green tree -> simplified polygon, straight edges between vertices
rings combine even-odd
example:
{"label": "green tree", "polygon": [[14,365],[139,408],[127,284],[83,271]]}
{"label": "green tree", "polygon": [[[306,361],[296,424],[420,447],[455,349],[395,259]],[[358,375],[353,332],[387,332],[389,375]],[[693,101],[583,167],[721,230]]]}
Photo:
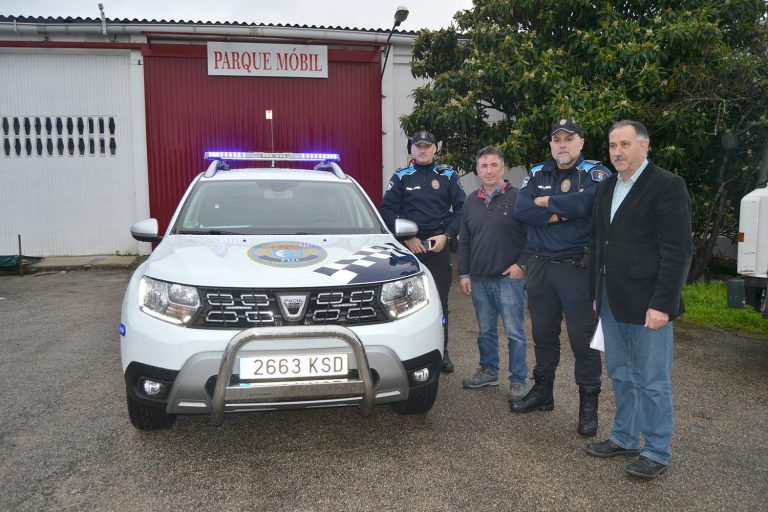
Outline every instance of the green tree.
{"label": "green tree", "polygon": [[422,127],[432,129],[443,142],[442,158],[465,172],[474,172],[474,151],[490,143],[502,148],[509,165],[529,165],[549,158],[546,132],[553,119],[573,115],[585,129],[585,156],[608,161],[606,134],[612,122],[626,118],[641,120],[651,132],[651,159],[686,178],[693,202],[695,255],[689,279],[694,280],[703,275],[719,234],[735,236],[739,199],[754,186],[761,148],[768,133],[768,59],[766,55],[765,1],[761,0],[640,0],[606,1],[575,0],[565,3],[552,0],[475,0],[473,9],[456,13],[452,28],[420,32],[414,46],[412,68],[413,76],[431,79],[427,85],[414,90],[415,110],[400,120],[407,133]]}

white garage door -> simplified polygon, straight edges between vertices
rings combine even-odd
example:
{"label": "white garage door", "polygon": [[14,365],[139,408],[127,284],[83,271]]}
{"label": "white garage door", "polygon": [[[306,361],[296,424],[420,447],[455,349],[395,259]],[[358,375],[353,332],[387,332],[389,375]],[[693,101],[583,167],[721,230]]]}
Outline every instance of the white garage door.
{"label": "white garage door", "polygon": [[130,237],[129,227],[137,218],[138,196],[146,195],[146,187],[136,175],[132,120],[131,105],[138,92],[143,102],[143,91],[132,90],[130,54],[67,53],[63,50],[11,51],[4,49],[0,54],[0,67],[3,77],[0,81],[0,255],[17,254],[17,234],[21,235],[24,255],[41,256],[137,253],[140,246]]}

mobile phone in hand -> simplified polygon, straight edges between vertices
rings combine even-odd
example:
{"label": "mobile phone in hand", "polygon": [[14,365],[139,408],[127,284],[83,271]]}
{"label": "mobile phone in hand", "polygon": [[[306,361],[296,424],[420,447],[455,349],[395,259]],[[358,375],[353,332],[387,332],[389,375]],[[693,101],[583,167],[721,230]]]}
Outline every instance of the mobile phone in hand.
{"label": "mobile phone in hand", "polygon": [[420,243],[422,243],[422,247],[427,251],[431,250],[434,246],[435,245],[435,241],[430,239],[428,240],[424,240]]}

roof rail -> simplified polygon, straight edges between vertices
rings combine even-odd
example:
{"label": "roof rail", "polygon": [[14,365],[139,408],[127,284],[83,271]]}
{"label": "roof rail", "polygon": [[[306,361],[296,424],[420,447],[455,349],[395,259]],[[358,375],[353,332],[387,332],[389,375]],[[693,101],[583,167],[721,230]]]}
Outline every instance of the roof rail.
{"label": "roof rail", "polygon": [[221,160],[214,160],[209,166],[205,172],[203,177],[209,178],[214,176],[220,170],[224,171],[230,169],[230,166],[225,162]]}
{"label": "roof rail", "polygon": [[320,170],[329,171],[333,172],[336,177],[340,179],[346,180],[348,178],[343,171],[337,163],[329,160],[327,160],[313,167],[314,170]]}

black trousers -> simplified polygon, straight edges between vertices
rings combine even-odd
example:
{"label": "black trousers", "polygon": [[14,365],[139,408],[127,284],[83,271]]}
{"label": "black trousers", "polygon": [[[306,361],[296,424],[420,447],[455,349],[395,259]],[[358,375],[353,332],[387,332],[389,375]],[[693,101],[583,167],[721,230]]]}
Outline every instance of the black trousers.
{"label": "black trousers", "polygon": [[575,380],[578,385],[599,388],[602,369],[600,352],[589,347],[596,328],[597,322],[588,293],[588,271],[576,263],[569,261],[556,262],[546,257],[535,255],[529,258],[526,284],[528,304],[532,325],[532,331],[535,348],[536,363],[533,374],[536,379],[553,380],[560,358],[560,343],[561,323],[564,314],[571,347],[575,358]]}
{"label": "black trousers", "polygon": [[448,347],[448,299],[452,278],[451,252],[449,247],[445,246],[441,252],[428,252],[417,256],[420,261],[429,269],[433,276],[439,295],[445,320],[444,323],[444,348]]}

